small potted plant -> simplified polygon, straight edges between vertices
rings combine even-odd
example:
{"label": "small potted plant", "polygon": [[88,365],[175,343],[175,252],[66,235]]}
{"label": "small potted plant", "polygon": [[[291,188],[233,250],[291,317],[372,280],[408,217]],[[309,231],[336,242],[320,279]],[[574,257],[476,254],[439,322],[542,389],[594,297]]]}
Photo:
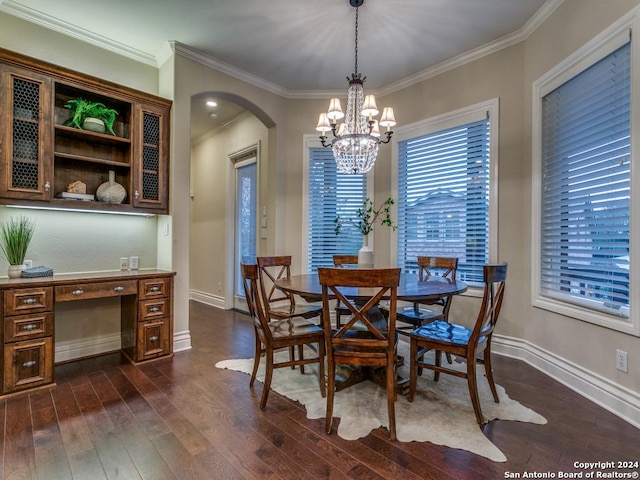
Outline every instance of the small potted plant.
{"label": "small potted plant", "polygon": [[340,233],[345,223],[350,224],[358,229],[363,236],[363,245],[358,254],[358,267],[373,268],[374,260],[373,250],[368,246],[368,237],[376,223],[390,227],[395,231],[398,226],[392,222],[390,209],[394,202],[393,198],[389,197],[376,210],[373,203],[369,198],[365,198],[362,207],[357,209],[355,213],[355,219],[351,219],[343,220],[339,215],[334,219],[336,236]]}
{"label": "small potted plant", "polygon": [[106,130],[113,135],[115,135],[113,128],[118,112],[114,109],[109,108],[100,102],[92,102],[80,97],[76,99],[68,100],[64,107],[71,111],[71,114],[65,125],[81,129],[102,133]]}
{"label": "small potted plant", "polygon": [[21,276],[21,273],[24,268],[24,261],[28,247],[33,236],[35,225],[30,219],[22,216],[16,219],[12,217],[4,223],[0,229],[0,238],[1,242],[0,247],[4,256],[10,265],[8,272],[9,278],[17,278]]}

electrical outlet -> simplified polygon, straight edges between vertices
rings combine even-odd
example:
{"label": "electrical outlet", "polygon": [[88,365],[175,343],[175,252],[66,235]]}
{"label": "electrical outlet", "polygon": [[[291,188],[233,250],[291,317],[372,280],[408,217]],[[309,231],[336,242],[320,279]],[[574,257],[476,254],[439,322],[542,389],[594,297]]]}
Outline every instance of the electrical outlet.
{"label": "electrical outlet", "polygon": [[132,270],[137,270],[139,266],[139,257],[137,256],[131,256],[129,259],[129,268]]}
{"label": "electrical outlet", "polygon": [[33,263],[32,260],[24,260],[23,264],[24,264],[25,269],[29,269],[33,267]]}
{"label": "electrical outlet", "polygon": [[616,369],[621,371],[625,373],[628,373],[628,365],[627,361],[628,359],[628,355],[626,351],[624,351],[617,349],[616,352]]}
{"label": "electrical outlet", "polygon": [[120,260],[120,269],[123,270],[128,270],[129,266],[129,261],[128,257],[121,257]]}

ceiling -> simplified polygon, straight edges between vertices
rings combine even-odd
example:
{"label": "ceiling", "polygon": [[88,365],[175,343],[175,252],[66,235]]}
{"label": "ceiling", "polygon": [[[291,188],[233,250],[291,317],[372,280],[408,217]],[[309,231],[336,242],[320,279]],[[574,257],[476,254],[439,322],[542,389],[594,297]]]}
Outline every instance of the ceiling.
{"label": "ceiling", "polygon": [[[160,62],[169,40],[208,59],[222,70],[286,96],[306,96],[345,91],[348,85],[346,77],[354,71],[354,32],[355,10],[347,0],[241,0],[0,0],[0,11],[16,16],[155,66]],[[391,89],[412,80],[417,81],[428,72],[461,59],[477,56],[525,38],[531,30],[563,1],[558,0],[367,0],[359,11],[358,70],[368,77],[364,87],[369,90]],[[210,119],[207,108],[199,113],[211,121],[221,122],[224,115],[220,104],[217,120]]]}

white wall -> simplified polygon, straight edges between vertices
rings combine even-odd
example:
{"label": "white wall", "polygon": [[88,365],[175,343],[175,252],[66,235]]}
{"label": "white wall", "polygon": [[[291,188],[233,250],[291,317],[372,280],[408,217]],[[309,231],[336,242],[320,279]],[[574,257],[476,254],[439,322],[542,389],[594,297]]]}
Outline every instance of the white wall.
{"label": "white wall", "polygon": [[257,144],[260,148],[258,172],[261,171],[262,158],[268,159],[268,129],[254,115],[245,115],[227,127],[192,146],[191,167],[191,191],[194,196],[191,201],[190,278],[190,288],[191,296],[209,304],[221,306],[231,306],[231,296],[233,289],[230,262],[234,256],[233,231],[228,228],[233,218],[233,206],[234,178],[229,154]]}

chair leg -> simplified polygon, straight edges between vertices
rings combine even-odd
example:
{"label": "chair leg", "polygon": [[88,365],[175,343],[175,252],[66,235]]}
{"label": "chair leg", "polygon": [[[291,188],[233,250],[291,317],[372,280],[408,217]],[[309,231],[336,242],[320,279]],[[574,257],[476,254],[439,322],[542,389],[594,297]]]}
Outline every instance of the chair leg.
{"label": "chair leg", "polygon": [[[294,346],[290,346],[289,349],[289,354],[291,363],[292,362],[295,360],[295,348]],[[291,368],[293,370],[295,369],[295,365],[291,365],[290,369]]]}
{"label": "chair leg", "polygon": [[325,430],[327,434],[331,434],[332,427],[333,413],[333,409],[335,389],[335,365],[332,359],[329,357],[328,366],[328,372],[326,412],[325,426]]}
{"label": "chair leg", "polygon": [[[441,365],[441,356],[442,352],[439,350],[435,350],[435,365],[438,367],[442,366]],[[434,381],[438,382],[440,374],[439,370],[434,370]]]}
{"label": "chair leg", "polygon": [[418,372],[419,370],[418,364],[419,358],[416,357],[418,348],[416,340],[411,337],[410,344],[410,381],[408,399],[409,402],[413,402],[416,389]]}
{"label": "chair leg", "polygon": [[491,361],[491,357],[490,342],[484,350],[484,362],[485,372],[493,397],[495,402],[499,404],[499,399],[495,385],[493,375]]}
{"label": "chair leg", "polygon": [[269,395],[272,378],[273,371],[274,357],[274,352],[272,348],[267,348],[266,357],[266,365],[265,376],[262,395],[261,399],[260,408],[263,409],[266,407],[267,401]]}
{"label": "chair leg", "polygon": [[319,380],[321,395],[324,398],[326,398],[326,388],[325,381],[326,383],[325,374],[325,346],[323,341],[319,341],[318,344],[319,369]]}
{"label": "chair leg", "polygon": [[469,391],[477,422],[480,426],[486,423],[483,416],[480,402],[477,388],[476,365],[475,356],[469,356],[467,359],[467,378]]}
{"label": "chair leg", "polygon": [[387,393],[388,415],[390,438],[394,442],[396,439],[396,429],[395,408],[396,386],[396,376],[395,363],[392,358],[387,361]]}
{"label": "chair leg", "polygon": [[[304,345],[299,345],[298,347],[299,355],[299,359],[302,360],[304,359],[303,349]],[[300,364],[300,370],[301,374],[303,374],[305,373],[305,369],[304,364]]]}
{"label": "chair leg", "polygon": [[250,381],[250,387],[252,387],[254,383],[257,373],[259,365],[262,352],[262,344],[256,333],[255,338],[255,345],[254,362],[253,369]]}

